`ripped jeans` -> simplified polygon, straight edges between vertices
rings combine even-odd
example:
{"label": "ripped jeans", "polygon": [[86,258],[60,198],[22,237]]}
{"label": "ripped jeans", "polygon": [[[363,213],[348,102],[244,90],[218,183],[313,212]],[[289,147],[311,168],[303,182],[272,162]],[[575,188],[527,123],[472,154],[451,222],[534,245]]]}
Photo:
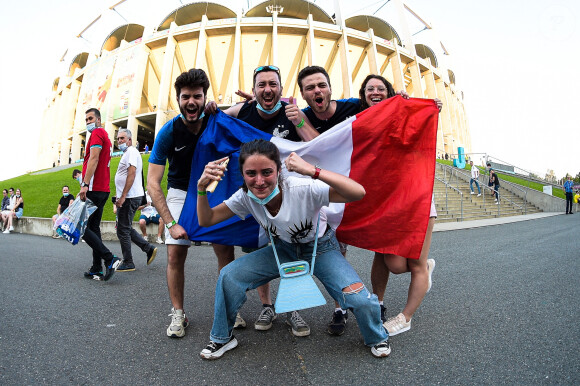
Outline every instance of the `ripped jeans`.
{"label": "ripped jeans", "polygon": [[[345,288],[355,283],[363,283],[358,275],[341,253],[338,242],[332,229],[328,228],[325,234],[318,241],[317,254],[314,274],[324,286],[328,292],[340,305],[344,309],[350,309],[355,316],[366,345],[373,346],[388,339],[388,334],[381,323],[380,308],[377,296],[371,293],[364,287],[358,292],[342,292]],[[230,339],[235,321],[237,312],[245,302],[247,298],[246,291],[256,288],[280,276],[271,245],[251,253],[235,260],[222,269],[216,285],[214,319],[210,337],[212,341],[219,343],[226,343]],[[314,242],[302,244],[290,243],[275,238],[275,245],[281,264],[292,261],[301,260],[311,261]]]}

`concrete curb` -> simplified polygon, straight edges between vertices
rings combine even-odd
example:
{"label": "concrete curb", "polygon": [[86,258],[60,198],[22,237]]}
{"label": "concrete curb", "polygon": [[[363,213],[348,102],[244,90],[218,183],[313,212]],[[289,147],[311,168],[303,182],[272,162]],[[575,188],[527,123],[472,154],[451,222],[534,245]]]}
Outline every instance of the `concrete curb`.
{"label": "concrete curb", "polygon": [[558,215],[562,215],[565,213],[559,212],[541,212],[532,214],[488,219],[474,220],[459,222],[435,223],[433,232],[439,232],[448,231],[477,228],[481,227],[505,224],[532,220],[550,217]]}

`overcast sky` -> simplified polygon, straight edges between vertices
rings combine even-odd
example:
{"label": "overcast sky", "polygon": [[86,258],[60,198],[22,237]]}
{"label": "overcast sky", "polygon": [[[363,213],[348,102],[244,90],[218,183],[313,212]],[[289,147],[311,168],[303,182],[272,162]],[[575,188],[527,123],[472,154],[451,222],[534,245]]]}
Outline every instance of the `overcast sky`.
{"label": "overcast sky", "polygon": [[[576,116],[580,103],[576,97],[580,88],[580,1],[566,0],[541,1],[537,0],[483,1],[459,0],[407,0],[408,5],[433,26],[434,30],[419,32],[423,26],[408,13],[408,19],[414,43],[427,43],[456,74],[456,87],[463,91],[474,151],[483,153],[543,176],[548,169],[553,169],[558,177],[580,173],[580,121]],[[3,52],[0,68],[1,155],[0,180],[19,175],[33,168],[42,115],[54,79],[62,74],[78,50],[97,47],[114,28],[126,22],[112,11],[84,35],[88,40],[74,39],[76,35],[114,1],[100,0],[34,0],[25,2],[12,1],[4,3],[0,15],[0,30]],[[159,21],[181,3],[177,0],[129,0],[118,8],[122,16],[130,21]],[[342,1],[343,11],[346,17],[356,13],[373,14],[382,5],[382,1]],[[392,1],[375,13],[398,28]],[[248,1],[216,1],[236,10],[240,5],[247,9]],[[329,14],[335,13],[333,0],[316,0]],[[438,41],[443,42],[450,55],[443,56]],[[72,47],[64,63],[58,63],[68,47]],[[250,0],[250,6],[258,3]]]}

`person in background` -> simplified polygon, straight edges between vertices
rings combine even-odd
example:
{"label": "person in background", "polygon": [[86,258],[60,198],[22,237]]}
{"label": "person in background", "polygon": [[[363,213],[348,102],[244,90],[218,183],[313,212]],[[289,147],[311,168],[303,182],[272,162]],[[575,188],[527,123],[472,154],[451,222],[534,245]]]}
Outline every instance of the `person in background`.
{"label": "person in background", "polygon": [[59,203],[57,207],[56,214],[52,216],[52,221],[53,227],[52,238],[61,238],[54,229],[55,222],[60,215],[72,204],[74,200],[73,196],[69,194],[69,188],[66,184],[62,189],[62,196],[59,201]]}
{"label": "person in background", "polygon": [[473,188],[473,183],[475,183],[477,187],[478,191],[478,197],[481,196],[481,191],[478,180],[479,176],[479,169],[475,166],[474,165],[472,160],[470,161],[471,171],[470,187],[471,193],[469,194],[475,194]]}
{"label": "person in background", "polygon": [[150,195],[146,190],[145,193],[147,203],[143,205],[138,208],[141,212],[139,220],[139,226],[142,233],[144,239],[147,240],[148,239],[147,230],[146,226],[151,223],[158,224],[158,231],[157,236],[156,243],[160,244],[164,243],[162,239],[162,233],[164,228],[164,224],[163,220],[155,208],[152,204]]}
{"label": "person in background", "polygon": [[117,136],[118,146],[123,153],[115,176],[116,194],[115,206],[117,209],[117,236],[120,242],[123,256],[123,262],[116,270],[120,272],[127,272],[136,270],[132,255],[131,242],[138,246],[142,251],[146,253],[146,261],[147,265],[151,264],[155,258],[157,253],[157,248],[142,237],[132,226],[132,221],[144,195],[144,189],[142,179],[142,160],[138,150],[132,146],[132,135],[130,130],[124,129],[119,129]]}
{"label": "person in background", "polygon": [[572,180],[570,175],[568,173],[567,178],[567,179],[563,185],[566,197],[566,214],[573,214],[572,210],[573,200],[573,187],[574,183]]}
{"label": "person in background", "polygon": [[5,223],[5,229],[3,233],[7,234],[14,231],[13,222],[15,218],[18,219],[22,218],[23,212],[24,204],[20,189],[16,189],[14,196],[15,197],[14,204],[10,210],[5,214],[7,212],[2,212],[2,218]]}

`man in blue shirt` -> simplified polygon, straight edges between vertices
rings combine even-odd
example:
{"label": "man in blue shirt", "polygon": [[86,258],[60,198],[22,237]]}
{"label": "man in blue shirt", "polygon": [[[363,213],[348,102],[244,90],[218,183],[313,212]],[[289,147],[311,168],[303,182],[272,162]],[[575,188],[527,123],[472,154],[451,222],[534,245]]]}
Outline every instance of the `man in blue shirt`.
{"label": "man in blue shirt", "polygon": [[[188,249],[191,243],[184,228],[177,223],[186,197],[190,176],[193,155],[198,141],[207,125],[207,120],[203,113],[206,102],[206,95],[210,84],[205,72],[200,69],[192,69],[176,77],[175,88],[181,114],[169,121],[162,127],[157,136],[150,155],[147,183],[147,189],[154,205],[166,225],[166,243],[168,250],[167,280],[170,299],[173,307],[170,315],[173,319],[167,330],[167,336],[180,338],[185,335],[185,329],[189,324],[183,308],[184,298],[184,267]],[[167,178],[168,194],[164,196],[161,186],[167,160],[169,169]]]}
{"label": "man in blue shirt", "polygon": [[563,184],[564,188],[566,197],[566,214],[573,214],[572,210],[573,200],[573,186],[574,182],[571,180],[571,176],[567,174],[567,181]]}

